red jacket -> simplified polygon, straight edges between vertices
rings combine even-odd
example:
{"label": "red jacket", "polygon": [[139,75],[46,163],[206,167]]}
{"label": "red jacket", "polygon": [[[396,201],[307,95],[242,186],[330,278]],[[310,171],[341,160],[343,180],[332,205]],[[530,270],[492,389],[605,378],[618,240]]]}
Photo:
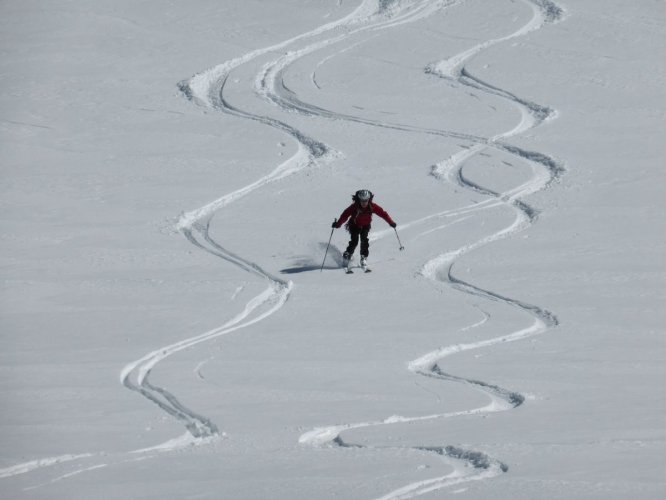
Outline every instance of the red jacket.
{"label": "red jacket", "polygon": [[355,202],[345,209],[337,222],[336,227],[340,228],[351,216],[350,223],[359,226],[368,226],[370,225],[373,214],[377,214],[382,218],[390,225],[394,226],[395,223],[387,212],[381,207],[371,201],[366,208],[361,207],[361,205]]}

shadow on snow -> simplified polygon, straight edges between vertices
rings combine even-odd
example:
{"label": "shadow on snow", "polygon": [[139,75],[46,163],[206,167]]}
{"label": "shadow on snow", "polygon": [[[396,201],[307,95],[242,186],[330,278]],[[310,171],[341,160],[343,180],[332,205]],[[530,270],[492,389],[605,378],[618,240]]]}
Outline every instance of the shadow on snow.
{"label": "shadow on snow", "polygon": [[[315,258],[311,256],[303,256],[296,259],[291,267],[280,270],[280,273],[285,274],[294,274],[322,270],[322,262],[317,262]],[[333,245],[331,245],[326,256],[323,269],[330,270],[339,269],[342,264],[342,253],[338,248]],[[327,242],[317,244],[321,250],[321,258],[323,259],[326,252]]]}

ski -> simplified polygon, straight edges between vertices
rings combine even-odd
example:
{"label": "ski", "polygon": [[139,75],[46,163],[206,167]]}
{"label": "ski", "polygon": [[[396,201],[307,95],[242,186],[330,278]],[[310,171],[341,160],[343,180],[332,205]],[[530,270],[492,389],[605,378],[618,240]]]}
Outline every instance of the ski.
{"label": "ski", "polygon": [[[354,272],[351,267],[343,267],[345,274],[354,274]],[[362,267],[358,266],[363,270],[364,273],[369,273],[373,270],[367,267]]]}
{"label": "ski", "polygon": [[[345,272],[345,274],[354,274],[354,272],[352,268],[352,261],[350,260],[343,260],[342,268]],[[373,271],[368,267],[366,262],[363,259],[360,264],[357,266],[353,266],[361,269],[365,273],[369,273]]]}

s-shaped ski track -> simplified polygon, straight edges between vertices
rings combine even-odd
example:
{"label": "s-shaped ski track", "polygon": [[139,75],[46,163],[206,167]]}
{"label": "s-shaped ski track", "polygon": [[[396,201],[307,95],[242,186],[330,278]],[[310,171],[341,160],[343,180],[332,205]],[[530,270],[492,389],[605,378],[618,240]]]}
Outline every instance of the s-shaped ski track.
{"label": "s-shaped ski track", "polygon": [[[516,308],[532,317],[532,324],[509,334],[480,342],[456,345],[434,351],[410,363],[410,370],[421,375],[467,384],[486,392],[492,401],[488,406],[467,411],[421,417],[391,417],[385,420],[319,428],[303,435],[300,442],[314,445],[358,446],[345,443],[340,433],[351,429],[506,410],[521,405],[525,399],[521,394],[481,381],[459,377],[445,373],[439,364],[445,357],[458,352],[489,347],[496,344],[516,341],[545,332],[559,324],[556,316],[547,310],[485,290],[455,278],[452,271],[455,261],[473,250],[524,231],[537,221],[537,212],[521,199],[546,188],[563,174],[564,168],[560,162],[545,154],[528,150],[506,143],[507,139],[525,132],[556,116],[554,109],[540,105],[476,78],[465,67],[465,63],[489,47],[522,36],[564,19],[564,11],[551,0],[524,0],[533,10],[533,18],[520,29],[504,37],[488,40],[442,62],[428,65],[425,72],[502,98],[516,105],[521,110],[521,120],[513,129],[490,138],[479,137],[453,132],[377,121],[335,112],[303,101],[284,85],[284,73],[296,60],[333,42],[339,42],[340,38],[314,44],[281,57],[265,65],[255,81],[256,93],[283,109],[307,115],[347,121],[396,130],[470,140],[472,146],[435,165],[432,176],[489,197],[485,202],[429,216],[403,226],[418,225],[432,218],[458,216],[503,205],[512,208],[516,214],[515,221],[508,227],[456,250],[447,252],[425,263],[420,274],[431,280],[445,283],[461,292]],[[532,168],[533,178],[509,191],[498,193],[467,180],[462,173],[463,163],[488,148],[510,154],[527,163]],[[478,452],[435,446],[422,449],[467,462],[473,472],[464,473],[457,469],[450,475],[408,485],[381,498],[410,498],[432,491],[468,481],[488,478],[506,471],[505,465]],[[383,238],[389,231],[375,234],[374,239]]]}

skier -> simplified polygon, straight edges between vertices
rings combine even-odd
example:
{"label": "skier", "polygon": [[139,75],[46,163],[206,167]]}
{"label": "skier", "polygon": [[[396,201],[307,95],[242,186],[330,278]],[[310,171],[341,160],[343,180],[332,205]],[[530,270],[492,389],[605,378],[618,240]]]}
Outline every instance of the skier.
{"label": "skier", "polygon": [[396,225],[388,213],[380,206],[373,202],[373,193],[366,189],[362,189],[357,191],[352,197],[354,202],[342,212],[339,219],[332,224],[332,228],[339,228],[349,219],[346,227],[350,234],[350,240],[346,250],[343,255],[343,264],[345,268],[349,269],[349,262],[357,246],[360,236],[361,246],[360,252],[361,256],[360,264],[363,269],[367,271],[367,259],[369,255],[369,243],[368,234],[371,227],[372,214],[377,214],[387,222],[393,229]]}

